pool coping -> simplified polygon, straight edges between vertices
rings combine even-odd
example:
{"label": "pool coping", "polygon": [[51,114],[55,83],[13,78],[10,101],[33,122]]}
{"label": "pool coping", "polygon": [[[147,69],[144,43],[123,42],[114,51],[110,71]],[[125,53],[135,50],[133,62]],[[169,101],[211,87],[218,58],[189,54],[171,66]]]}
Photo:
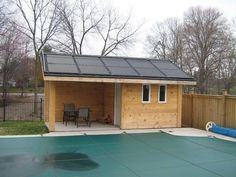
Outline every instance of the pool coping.
{"label": "pool coping", "polygon": [[236,138],[228,137],[223,135],[215,134],[217,133],[207,132],[207,131],[194,128],[164,128],[160,129],[134,129],[114,130],[100,130],[88,131],[68,132],[51,132],[46,134],[28,135],[4,135],[0,136],[0,138],[18,138],[37,137],[48,137],[67,136],[73,136],[92,135],[104,135],[115,134],[119,134],[128,133],[126,134],[135,133],[149,133],[162,132],[170,134],[176,136],[181,136],[200,137],[212,137],[225,140],[230,141],[236,142]]}

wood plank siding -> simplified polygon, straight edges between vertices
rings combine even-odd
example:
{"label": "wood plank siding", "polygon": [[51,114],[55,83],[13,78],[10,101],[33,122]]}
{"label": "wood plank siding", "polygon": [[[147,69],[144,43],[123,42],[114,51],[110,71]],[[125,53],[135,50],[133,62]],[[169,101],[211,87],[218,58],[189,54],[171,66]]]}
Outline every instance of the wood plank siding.
{"label": "wood plank siding", "polygon": [[159,86],[155,84],[151,85],[151,103],[142,103],[141,99],[142,95],[142,84],[122,84],[122,92],[121,97],[122,101],[121,108],[121,128],[124,129],[147,128],[175,127],[180,127],[181,123],[181,113],[182,85],[167,85],[167,103],[158,103],[158,92]]}
{"label": "wood plank siding", "polygon": [[104,89],[103,97],[104,109],[104,118],[109,118],[112,122],[110,123],[114,123],[114,99],[115,89],[115,85],[113,84],[105,83],[104,85],[103,83]]}
{"label": "wood plank siding", "polygon": [[[45,109],[44,107],[45,113],[45,121],[49,121],[48,117],[49,115],[49,97],[50,83],[55,83],[55,95],[56,93],[55,102],[55,113],[56,121],[63,121],[63,112],[65,103],[71,103],[75,104],[77,108],[80,107],[90,107],[91,111],[91,117],[92,121],[102,119],[109,115],[109,116],[113,123],[114,113],[114,84],[95,83],[73,82],[56,82],[46,81],[45,84]],[[50,110],[51,113],[51,107]]]}
{"label": "wood plank siding", "polygon": [[[150,103],[142,103],[142,84],[121,83],[121,110],[116,110],[121,112],[121,129],[151,128],[177,127],[181,127],[182,101],[182,85],[167,85],[167,99],[166,103],[158,103],[158,93],[159,85],[155,84],[151,84],[151,98]],[[64,103],[72,103],[76,105],[76,107],[90,107],[92,111],[91,114],[91,119],[94,121],[99,121],[105,118],[110,118],[112,123],[114,123],[114,107],[115,83],[101,83],[79,82],[63,82],[45,81],[45,120],[50,122],[51,116],[55,117],[55,121],[62,121],[63,117]],[[55,115],[51,113],[55,108]],[[55,98],[52,96],[55,95]]]}
{"label": "wood plank siding", "polygon": [[184,94],[183,97],[183,109],[182,107],[183,117],[182,124],[187,127],[192,127],[196,128],[205,129],[205,127],[207,122],[211,121],[215,122],[215,123],[225,127],[236,128],[236,96],[230,95],[211,95],[191,94]]}

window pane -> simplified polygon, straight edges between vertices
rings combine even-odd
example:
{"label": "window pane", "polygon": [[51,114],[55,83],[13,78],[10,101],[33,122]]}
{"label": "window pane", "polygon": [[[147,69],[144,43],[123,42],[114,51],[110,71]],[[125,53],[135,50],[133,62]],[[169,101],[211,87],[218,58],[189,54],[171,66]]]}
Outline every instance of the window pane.
{"label": "window pane", "polygon": [[165,86],[160,86],[159,100],[159,101],[164,102],[166,98],[165,97]]}
{"label": "window pane", "polygon": [[149,85],[143,85],[143,101],[149,101]]}

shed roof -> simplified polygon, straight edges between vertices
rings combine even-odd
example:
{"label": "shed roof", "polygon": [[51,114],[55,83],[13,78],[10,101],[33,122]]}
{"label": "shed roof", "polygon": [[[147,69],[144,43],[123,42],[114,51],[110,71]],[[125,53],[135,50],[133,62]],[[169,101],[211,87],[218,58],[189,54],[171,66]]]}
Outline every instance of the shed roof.
{"label": "shed roof", "polygon": [[188,81],[194,81],[193,77],[187,74],[179,68],[169,60],[162,60],[142,58],[120,57],[103,56],[81,55],[54,54],[51,53],[45,53],[41,55],[41,60],[44,76],[76,77],[111,78],[131,79],[160,80]]}

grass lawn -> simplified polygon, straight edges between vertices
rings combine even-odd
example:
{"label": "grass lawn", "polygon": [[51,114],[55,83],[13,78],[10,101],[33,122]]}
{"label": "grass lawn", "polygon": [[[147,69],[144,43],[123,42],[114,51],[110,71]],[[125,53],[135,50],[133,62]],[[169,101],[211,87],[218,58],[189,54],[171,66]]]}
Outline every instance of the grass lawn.
{"label": "grass lawn", "polygon": [[[8,88],[8,93],[21,93],[21,88],[15,87],[12,87]],[[34,88],[28,87],[30,88],[24,88],[24,93],[34,93]],[[44,92],[44,88],[43,87],[39,87],[38,89],[38,93],[43,93]],[[0,87],[0,92],[2,92],[2,89],[4,88]]]}
{"label": "grass lawn", "polygon": [[24,135],[41,134],[48,133],[48,130],[43,121],[6,121],[4,122],[0,122],[0,135]]}

